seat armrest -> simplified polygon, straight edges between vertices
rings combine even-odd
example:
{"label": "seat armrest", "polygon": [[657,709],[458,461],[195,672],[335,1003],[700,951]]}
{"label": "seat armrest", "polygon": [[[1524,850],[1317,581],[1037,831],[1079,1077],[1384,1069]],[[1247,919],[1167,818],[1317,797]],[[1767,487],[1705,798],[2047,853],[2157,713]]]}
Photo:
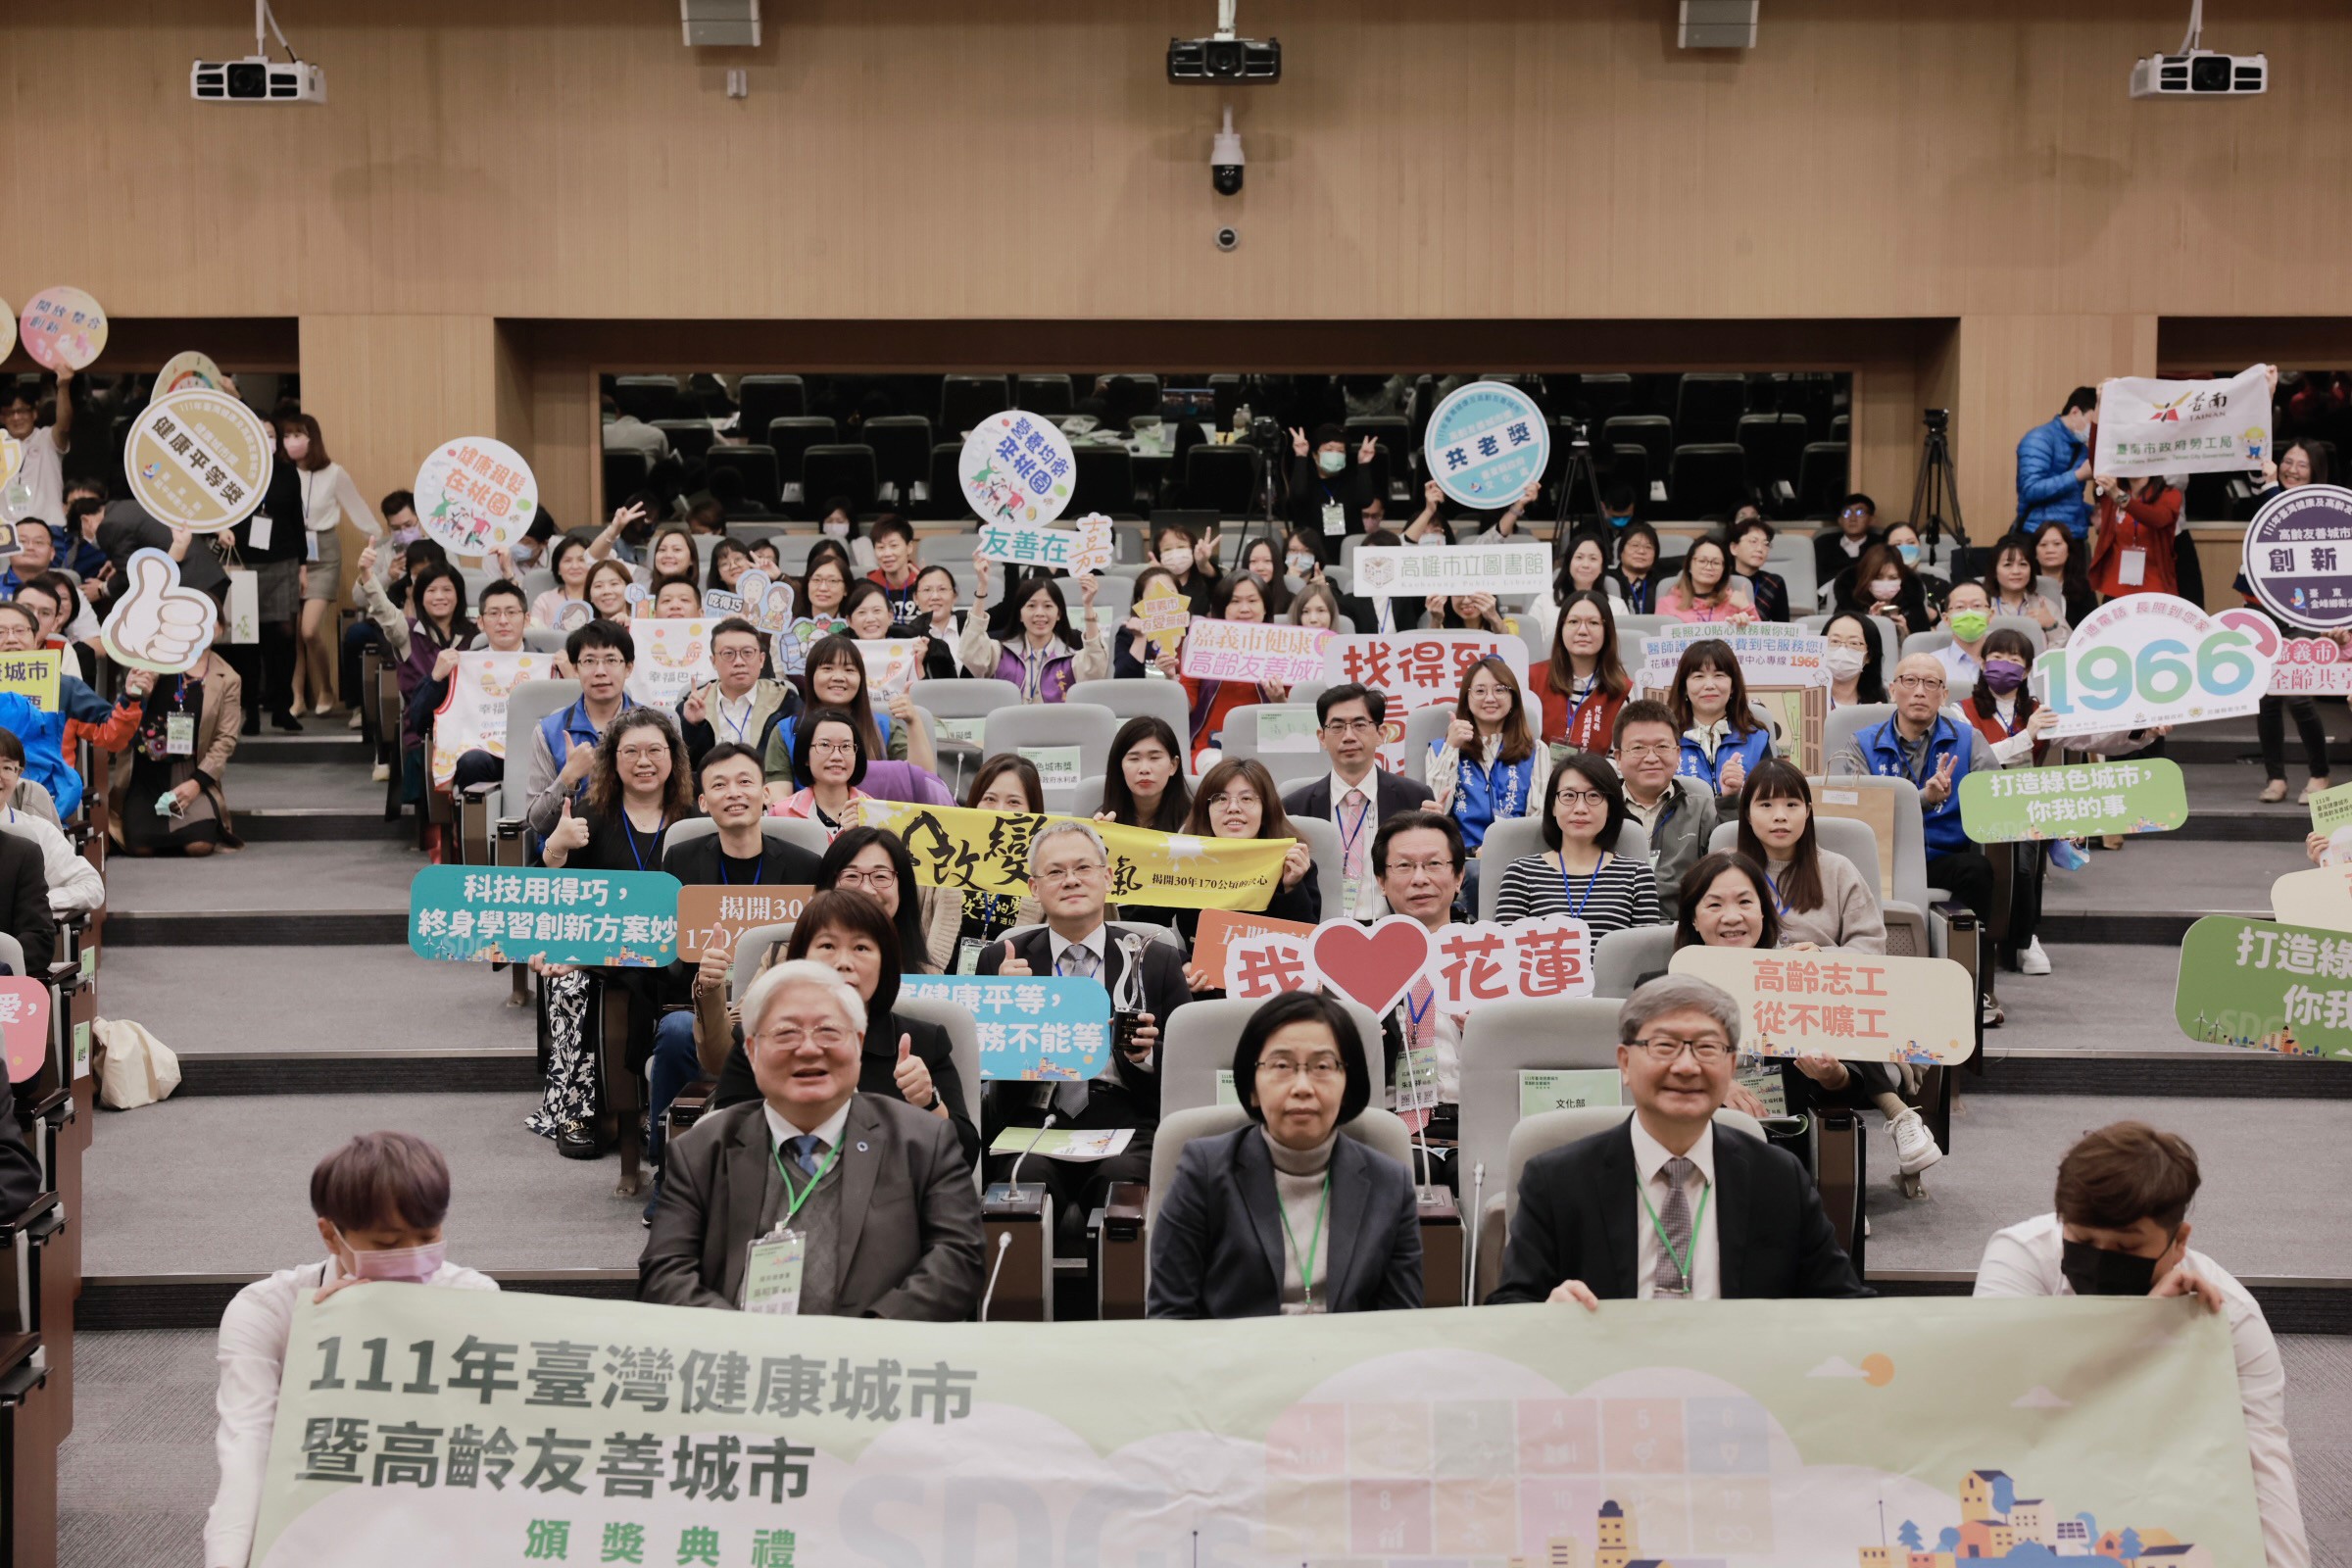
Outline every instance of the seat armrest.
{"label": "seat armrest", "polygon": [[1111,1184],[1102,1213],[1104,1236],[1120,1240],[1133,1240],[1141,1236],[1147,1210],[1149,1190],[1144,1183],[1123,1182]]}
{"label": "seat armrest", "polygon": [[44,1239],[62,1225],[65,1217],[59,1207],[59,1197],[53,1190],[40,1194],[20,1212],[0,1216],[0,1240],[11,1240],[20,1233],[37,1239]]}

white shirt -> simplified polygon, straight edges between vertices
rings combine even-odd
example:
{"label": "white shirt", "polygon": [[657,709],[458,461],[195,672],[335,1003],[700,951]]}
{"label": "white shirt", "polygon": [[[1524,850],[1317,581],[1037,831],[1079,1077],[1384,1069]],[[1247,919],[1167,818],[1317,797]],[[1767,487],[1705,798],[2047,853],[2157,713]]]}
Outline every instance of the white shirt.
{"label": "white shirt", "polygon": [[[1378,763],[1358,783],[1350,785],[1334,770],[1327,778],[1331,793],[1333,825],[1343,840],[1343,875],[1347,861],[1346,851],[1352,845],[1361,869],[1353,905],[1343,913],[1354,919],[1378,919],[1387,909],[1371,867],[1370,847],[1381,821],[1377,794]],[[1361,791],[1365,817],[1356,837],[1350,838],[1348,828],[1355,815],[1346,803],[1349,791]]]}
{"label": "white shirt", "polygon": [[[1657,1298],[1656,1276],[1667,1250],[1649,1214],[1654,1208],[1662,1224],[1671,1188],[1664,1166],[1675,1156],[1646,1130],[1638,1112],[1630,1119],[1634,1153],[1642,1189],[1633,1199],[1637,1231],[1637,1299]],[[1714,1185],[1714,1128],[1711,1122],[1686,1155],[1696,1168],[1685,1181],[1686,1198],[1696,1223],[1690,1242],[1690,1299],[1722,1298],[1717,1207],[1710,1198],[1702,1213],[1697,1205]]]}
{"label": "white shirt", "polygon": [[755,685],[739,699],[729,700],[723,692],[714,689],[705,704],[715,740],[750,746],[755,743],[749,733],[760,689]]}
{"label": "white shirt", "polygon": [[[820,1142],[815,1157],[822,1162],[829,1152],[839,1148],[855,1095],[815,1129],[812,1135]],[[792,1140],[806,1135],[772,1106],[763,1102],[762,1107],[775,1148],[780,1150]]]}
{"label": "white shirt", "polygon": [[[216,1449],[222,1478],[205,1527],[205,1568],[245,1568],[252,1547],[292,1319],[299,1298],[340,1277],[332,1258],[276,1272],[240,1290],[222,1316],[218,1352],[220,1370]],[[440,1288],[496,1291],[497,1282],[471,1269],[445,1263],[428,1283]],[[398,1288],[374,1283],[360,1289]]]}
{"label": "white shirt", "polygon": [[64,509],[61,455],[55,441],[54,426],[40,426],[22,442],[22,465],[18,476],[31,495],[28,516],[37,516],[59,530],[65,529],[67,522]]}
{"label": "white shirt", "polygon": [[[2284,1371],[2275,1339],[2257,1302],[2235,1278],[2206,1255],[2188,1249],[2184,1263],[2193,1274],[2216,1285],[2222,1296],[2235,1352],[2242,1406],[2268,1568],[2307,1568],[2312,1561],[2299,1506],[2296,1477],[2283,1415]],[[1988,1241],[1978,1270],[1973,1294],[1980,1297],[2053,1297],[2074,1295],[2062,1267],[2064,1236],[2058,1216],[2052,1211],[1996,1232]]]}
{"label": "white shirt", "polygon": [[32,840],[41,848],[52,912],[95,911],[106,903],[104,882],[98,871],[86,858],[75,853],[58,825],[12,806],[1,808],[0,827]]}
{"label": "white shirt", "polygon": [[372,538],[382,533],[348,474],[339,464],[331,463],[317,470],[296,470],[303,500],[305,524],[311,532],[334,530],[346,516]]}

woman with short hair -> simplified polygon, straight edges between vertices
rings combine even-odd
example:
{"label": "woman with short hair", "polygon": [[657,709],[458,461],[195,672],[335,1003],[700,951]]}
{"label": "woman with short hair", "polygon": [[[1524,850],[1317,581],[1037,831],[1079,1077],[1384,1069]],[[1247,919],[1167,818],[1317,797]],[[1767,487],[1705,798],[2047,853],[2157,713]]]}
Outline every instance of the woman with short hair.
{"label": "woman with short hair", "polygon": [[1372,1088],[1363,1044],[1346,1006],[1316,993],[1287,993],[1260,1005],[1245,1026],[1232,1062],[1236,1095],[1252,1125],[1187,1143],[1151,1230],[1149,1315],[1161,1318],[1228,1318],[1412,1308],[1423,1304],[1422,1258],[1414,1189],[1407,1168],[1339,1130],[1368,1106]]}

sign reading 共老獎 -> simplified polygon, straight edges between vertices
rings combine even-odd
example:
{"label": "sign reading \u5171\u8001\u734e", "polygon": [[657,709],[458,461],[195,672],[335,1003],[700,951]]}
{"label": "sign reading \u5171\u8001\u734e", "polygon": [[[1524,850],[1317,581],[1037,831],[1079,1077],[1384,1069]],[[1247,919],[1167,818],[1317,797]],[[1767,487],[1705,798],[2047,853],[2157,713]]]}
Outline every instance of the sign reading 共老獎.
{"label": "sign reading \u5171\u8001\u734e", "polygon": [[2141,760],[2126,759],[2080,764],[1972,772],[1963,778],[1960,794],[1963,827],[1971,839],[1983,843],[2173,831],[2183,824],[2188,810],[2180,766],[2165,758]]}

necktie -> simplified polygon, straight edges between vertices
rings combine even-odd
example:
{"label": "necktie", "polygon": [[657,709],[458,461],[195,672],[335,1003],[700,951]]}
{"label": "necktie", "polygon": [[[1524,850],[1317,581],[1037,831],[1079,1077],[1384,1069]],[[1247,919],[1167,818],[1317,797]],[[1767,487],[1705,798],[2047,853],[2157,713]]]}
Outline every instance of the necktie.
{"label": "necktie", "polygon": [[786,1146],[788,1156],[803,1173],[813,1176],[818,1168],[818,1152],[821,1147],[821,1140],[811,1134],[789,1139]]}
{"label": "necktie", "polygon": [[1664,1170],[1670,1189],[1659,1217],[1666,1244],[1653,1278],[1657,1296],[1688,1295],[1690,1284],[1678,1257],[1694,1267],[1695,1261],[1690,1208],[1684,1183],[1696,1168],[1690,1159],[1677,1155],[1665,1163]]}
{"label": "necktie", "polygon": [[[1055,1085],[1053,1100],[1054,1107],[1065,1124],[1072,1121],[1088,1107],[1091,1087],[1083,1081],[1069,1081]],[[1091,949],[1076,944],[1065,949],[1056,966],[1061,976],[1085,980],[1097,978],[1098,960]]]}
{"label": "necktie", "polygon": [[[1343,874],[1346,881],[1359,889],[1358,900],[1364,880],[1366,855],[1369,847],[1364,831],[1370,808],[1369,803],[1361,788],[1349,788],[1344,800],[1343,808],[1353,822],[1352,830],[1342,824],[1344,851]],[[1351,907],[1347,913],[1352,914],[1357,912]]]}

